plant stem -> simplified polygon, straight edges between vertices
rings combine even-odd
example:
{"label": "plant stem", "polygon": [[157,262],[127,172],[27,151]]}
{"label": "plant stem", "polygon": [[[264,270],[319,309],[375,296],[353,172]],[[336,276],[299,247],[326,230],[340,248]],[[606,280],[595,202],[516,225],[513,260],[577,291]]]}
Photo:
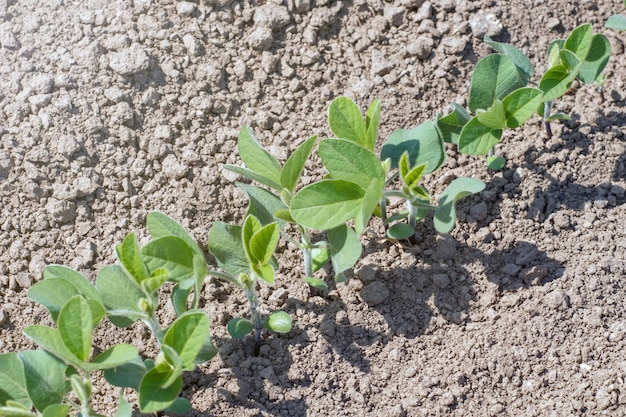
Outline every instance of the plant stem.
{"label": "plant stem", "polygon": [[550,116],[551,111],[553,103],[553,101],[548,101],[544,103],[544,122],[548,138],[552,138],[553,134],[551,128],[550,121],[549,123],[548,119]]}
{"label": "plant stem", "polygon": [[490,148],[488,154],[488,158],[490,158],[495,155],[495,150],[494,152],[495,147],[491,147],[493,148]]}
{"label": "plant stem", "polygon": [[413,204],[409,201],[407,200],[406,204],[409,212],[408,219],[409,224],[415,229],[417,224],[417,222],[418,206]]}
{"label": "plant stem", "polygon": [[261,335],[262,323],[260,311],[259,306],[259,300],[255,290],[256,279],[252,279],[250,284],[245,291],[246,297],[248,298],[250,311],[251,315],[251,321],[254,325],[254,344],[255,356],[259,354],[261,341]]}
{"label": "plant stem", "polygon": [[309,230],[304,227],[300,227],[301,237],[301,248],[303,253],[305,274],[305,278],[313,278],[312,252],[312,248],[311,239]]}
{"label": "plant stem", "polygon": [[383,195],[379,201],[379,204],[381,219],[383,222],[385,230],[389,229],[388,228],[387,221],[387,212],[386,197],[383,193]]}

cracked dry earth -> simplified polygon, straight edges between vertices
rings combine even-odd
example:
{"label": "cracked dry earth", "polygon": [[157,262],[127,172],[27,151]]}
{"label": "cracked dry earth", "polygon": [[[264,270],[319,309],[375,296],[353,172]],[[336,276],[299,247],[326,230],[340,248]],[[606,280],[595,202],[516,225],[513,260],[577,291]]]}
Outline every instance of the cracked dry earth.
{"label": "cracked dry earth", "polygon": [[[626,210],[626,143],[624,35],[602,27],[609,15],[621,12],[621,1],[579,0],[527,1],[403,0],[388,1],[262,0],[0,0],[0,353],[33,347],[20,331],[25,325],[49,321],[47,312],[27,298],[27,289],[41,278],[44,265],[58,263],[74,267],[92,279],[99,268],[114,261],[113,246],[132,230],[145,238],[147,213],[159,209],[183,223],[206,249],[207,231],[214,221],[240,222],[247,202],[222,164],[240,162],[235,148],[239,128],[246,123],[282,162],[301,141],[314,134],[330,135],[325,114],[331,99],[347,94],[364,107],[377,97],[382,100],[381,142],[395,129],[412,127],[467,98],[472,70],[477,60],[491,52],[482,35],[515,44],[529,56],[539,75],[545,71],[547,44],[585,21],[609,37],[613,48],[603,95],[588,85],[556,102],[556,110],[572,114],[572,121],[554,125],[555,136],[548,140],[537,117],[506,135],[498,149],[508,160],[507,168],[492,176],[485,171],[483,158],[460,156],[450,147],[443,177],[426,179],[434,196],[455,176],[475,176],[487,182],[486,190],[459,203],[459,221],[450,236],[437,236],[429,218],[420,227],[420,243],[408,249],[381,238],[382,226],[374,221],[362,239],[365,252],[346,285],[333,286],[322,296],[310,296],[301,276],[298,250],[284,241],[277,250],[280,267],[274,289],[262,288],[264,310],[284,309],[294,317],[294,329],[286,335],[267,335],[258,358],[251,354],[248,341],[233,342],[224,327],[232,316],[245,314],[247,305],[240,292],[217,280],[208,280],[203,293],[220,355],[186,375],[183,392],[197,416],[567,416],[626,416]],[[121,331],[101,325],[94,341],[101,349],[116,342],[133,342],[149,355],[154,342],[140,325]],[[114,413],[118,392],[97,378],[94,390],[97,411]],[[305,182],[323,173],[315,160],[306,168]]]}

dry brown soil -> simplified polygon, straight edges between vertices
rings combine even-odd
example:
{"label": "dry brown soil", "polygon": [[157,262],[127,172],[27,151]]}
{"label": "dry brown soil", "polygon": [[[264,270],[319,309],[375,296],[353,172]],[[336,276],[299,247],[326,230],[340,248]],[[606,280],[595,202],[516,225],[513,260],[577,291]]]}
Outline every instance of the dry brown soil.
{"label": "dry brown soil", "polygon": [[[622,11],[621,1],[579,0],[452,1],[202,0],[195,3],[160,0],[0,0],[0,348],[0,353],[33,347],[21,334],[23,326],[49,320],[46,312],[27,298],[28,287],[40,279],[45,264],[58,263],[75,267],[92,279],[99,267],[114,261],[113,248],[130,230],[146,237],[145,219],[148,212],[159,209],[183,223],[205,248],[208,228],[216,221],[238,222],[247,202],[221,164],[240,162],[235,148],[239,128],[247,123],[282,162],[305,137],[330,134],[325,115],[331,99],[347,94],[364,107],[377,97],[383,101],[381,143],[394,129],[412,127],[466,98],[475,61],[491,52],[481,39],[486,29],[498,40],[511,42],[528,54],[540,75],[545,70],[547,44],[585,21],[610,38],[613,49],[603,96],[592,86],[584,86],[556,103],[556,110],[569,113],[573,120],[554,125],[555,136],[548,140],[538,117],[506,135],[498,149],[509,161],[505,170],[490,177],[484,167],[484,158],[459,156],[452,147],[442,177],[427,179],[435,195],[455,176],[475,176],[489,183],[483,192],[460,203],[458,225],[449,236],[437,236],[429,218],[420,227],[420,243],[409,249],[382,239],[378,222],[363,236],[364,254],[347,284],[312,298],[301,280],[299,252],[283,241],[278,254],[280,269],[274,289],[262,289],[264,311],[284,309],[294,316],[294,329],[286,335],[267,335],[259,357],[251,355],[248,341],[232,342],[224,328],[232,316],[247,314],[242,293],[217,280],[208,280],[203,294],[220,354],[185,377],[183,395],[192,401],[195,416],[626,416],[626,286],[626,198],[625,79],[624,35],[603,28],[607,16]],[[133,342],[149,353],[154,342],[140,325],[126,332],[104,326],[95,337],[99,348],[121,341]],[[98,410],[113,414],[117,393],[98,378],[94,391]],[[313,160],[304,174],[307,180],[322,174],[320,165]]]}

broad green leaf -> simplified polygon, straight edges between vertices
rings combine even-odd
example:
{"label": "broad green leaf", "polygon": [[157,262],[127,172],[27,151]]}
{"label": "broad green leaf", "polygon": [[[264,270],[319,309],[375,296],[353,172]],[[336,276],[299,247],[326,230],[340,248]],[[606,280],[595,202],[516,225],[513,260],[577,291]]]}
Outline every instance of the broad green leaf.
{"label": "broad green leaf", "polygon": [[314,288],[324,291],[328,289],[328,286],[324,280],[314,277],[305,277],[303,280],[305,283]]}
{"label": "broad green leaf", "polygon": [[313,247],[311,251],[312,265],[313,272],[316,272],[325,266],[330,259],[330,248],[328,242],[324,241],[316,242],[316,246]]}
{"label": "broad green leaf", "polygon": [[257,140],[248,126],[243,126],[240,131],[238,142],[238,150],[241,158],[247,168],[259,175],[269,179],[273,182],[280,184],[281,169],[275,158],[268,152],[264,148]]}
{"label": "broad green leaf", "polygon": [[32,404],[29,398],[26,388],[26,383],[22,364],[18,357],[17,353],[11,352],[12,353],[0,354],[0,405],[4,404],[9,400],[15,401],[29,408]]}
{"label": "broad green leaf", "polygon": [[287,208],[280,198],[268,191],[253,185],[237,183],[237,186],[248,196],[249,202],[247,211],[247,215],[251,215],[255,217],[264,225],[277,221],[273,214],[278,210],[285,209]]}
{"label": "broad green leaf", "polygon": [[209,251],[215,258],[220,268],[229,274],[235,276],[241,273],[248,271],[248,260],[243,246],[242,235],[242,227],[238,225],[232,225],[219,221],[214,223],[209,232],[208,245],[209,243]]}
{"label": "broad green leaf", "polygon": [[492,54],[480,60],[476,65],[472,77],[470,88],[468,107],[472,112],[476,113],[478,109],[488,109],[496,99],[502,99],[514,90],[525,86],[527,82],[521,75],[512,59],[506,55],[498,54]]}
{"label": "broad green leaf", "polygon": [[23,364],[26,386],[27,390],[35,408],[42,413],[48,406],[61,403],[66,395],[70,392],[70,386],[69,381],[65,379],[65,374],[67,365],[50,353],[42,350],[31,350],[18,352],[18,357]]}
{"label": "broad green leaf", "polygon": [[444,144],[437,128],[433,121],[426,121],[412,129],[398,129],[392,133],[383,145],[381,152],[381,160],[390,159],[392,168],[397,168],[401,157],[404,152],[408,152],[410,166],[415,166],[427,163],[426,173],[428,174],[436,170],[445,162],[446,156]]}
{"label": "broad green leaf", "polygon": [[326,230],[336,227],[357,215],[361,206],[365,192],[361,187],[354,183],[342,180],[321,180],[304,188],[294,196],[291,206],[291,213],[297,223],[311,229]]}
{"label": "broad green leaf", "polygon": [[132,417],[132,407],[128,400],[123,396],[123,392],[122,390],[119,397],[119,401],[117,411],[115,415],[115,417]]}
{"label": "broad green leaf", "polygon": [[78,363],[77,359],[64,344],[58,329],[47,326],[35,324],[37,325],[31,325],[24,328],[23,333],[30,339],[42,348],[58,357],[69,364],[82,365],[81,363]]}
{"label": "broad green leaf", "polygon": [[582,24],[573,30],[565,41],[563,48],[572,52],[578,57],[579,61],[584,61],[591,47],[593,32],[591,24]]}
{"label": "broad green leaf", "polygon": [[171,298],[172,304],[178,317],[187,311],[187,305],[188,297],[195,284],[195,280],[191,278],[178,282],[172,290]]}
{"label": "broad green leaf", "polygon": [[43,275],[45,281],[46,279],[57,278],[65,280],[69,283],[82,295],[89,300],[91,299],[101,301],[100,295],[92,283],[82,274],[70,268],[60,265],[49,265],[45,267]]}
{"label": "broad green leaf", "polygon": [[373,152],[375,148],[376,142],[378,136],[380,116],[381,109],[380,100],[376,99],[370,105],[367,112],[366,117],[366,140],[363,146]]}
{"label": "broad green leaf", "polygon": [[252,264],[251,267],[252,271],[260,278],[266,282],[270,285],[273,285],[275,281],[274,269],[272,265]]}
{"label": "broad green leaf", "polygon": [[582,62],[578,72],[578,78],[586,84],[590,84],[594,83],[607,65],[611,52],[611,46],[607,37],[600,34],[595,34],[592,39],[591,47],[587,56]]}
{"label": "broad green leaf", "polygon": [[147,317],[145,312],[140,307],[141,300],[145,299],[146,295],[137,283],[125,271],[120,265],[110,265],[103,268],[98,272],[96,280],[96,286],[102,297],[105,307],[110,311],[114,311],[127,312],[122,315],[113,314],[108,318],[117,326],[122,327],[126,327],[133,323],[140,317]]}
{"label": "broad green leaf", "polygon": [[563,120],[568,121],[566,120],[571,120],[571,116],[565,113],[560,112],[556,113],[555,113],[544,119],[548,122],[559,120]]}
{"label": "broad green leaf", "polygon": [[494,171],[498,171],[502,169],[505,165],[506,164],[506,160],[501,156],[497,155],[494,155],[488,158],[486,163],[489,170]]}
{"label": "broad green leaf", "polygon": [[153,368],[146,373],[142,379],[138,390],[139,402],[139,406],[142,413],[154,413],[165,409],[171,405],[177,398],[182,388],[182,379],[179,375],[173,383],[164,388],[161,385],[171,377],[172,371],[166,363]]}
{"label": "broad green leaf", "polygon": [[564,48],[565,39],[557,39],[552,41],[549,45],[548,51],[549,63],[549,69],[561,64],[559,52]]}
{"label": "broad green leaf", "polygon": [[479,109],[477,111],[476,117],[483,125],[492,129],[502,129],[506,128],[506,116],[503,104],[499,99],[495,99],[491,107],[487,110]]}
{"label": "broad green leaf", "polygon": [[268,263],[276,248],[279,237],[279,229],[276,223],[272,223],[263,227],[257,232],[255,232],[250,241],[250,251],[253,257],[253,261],[257,263],[264,264]]}
{"label": "broad green leaf", "polygon": [[458,200],[466,196],[480,192],[485,188],[485,184],[480,180],[473,178],[457,178],[448,185],[440,197],[439,204],[434,215],[434,221],[435,229],[440,233],[447,233],[451,231],[454,226],[456,218],[456,212],[455,205]]}
{"label": "broad green leaf", "polygon": [[305,141],[299,146],[296,149],[290,156],[283,167],[280,174],[280,181],[282,186],[292,192],[294,192],[296,186],[306,162],[310,155],[318,136],[312,136]]}
{"label": "broad green leaf", "polygon": [[279,191],[283,186],[278,182],[265,177],[256,173],[245,167],[237,165],[228,164],[224,164],[223,168],[245,177],[249,179],[257,182],[267,186],[277,191]]}
{"label": "broad green leaf", "polygon": [[177,236],[164,236],[155,239],[142,248],[141,255],[151,275],[156,270],[160,268],[166,269],[169,273],[169,280],[176,282],[192,277],[194,272],[194,254],[192,250],[185,240]]}
{"label": "broad green leaf", "polygon": [[184,240],[195,254],[203,259],[204,254],[195,240],[180,224],[170,217],[159,211],[155,211],[148,214],[147,219],[147,226],[150,233],[153,238],[156,239],[167,236],[176,236]]}
{"label": "broad green leaf", "polygon": [[175,400],[165,411],[169,413],[182,414],[190,412],[192,409],[192,405],[188,399],[181,397],[175,398]]}
{"label": "broad green leaf", "polygon": [[105,370],[113,368],[118,368],[140,358],[137,348],[134,346],[126,344],[117,344],[106,350],[95,357],[89,364],[85,364],[84,369],[90,371],[101,370]]}
{"label": "broad green leaf", "polygon": [[20,403],[12,400],[8,400],[4,406],[0,406],[0,416],[5,417],[38,417],[39,413],[36,414],[31,411],[31,406],[27,407]]}
{"label": "broad green leaf", "polygon": [[362,234],[365,230],[374,211],[383,194],[384,186],[385,182],[384,177],[380,179],[373,179],[369,186],[366,190],[362,200],[361,206],[359,212],[355,218],[355,229],[358,234]]}
{"label": "broad green leaf", "polygon": [[57,321],[59,312],[62,306],[72,297],[79,294],[78,290],[69,282],[61,278],[47,278],[34,284],[28,291],[28,296],[46,307],[49,311],[54,321]]}
{"label": "broad green leaf", "polygon": [[359,144],[363,146],[367,146],[366,125],[359,108],[349,97],[338,97],[332,101],[329,107],[329,112],[328,119],[331,130],[336,137],[350,141]]}
{"label": "broad green leaf", "polygon": [[158,268],[151,271],[151,277],[141,282],[141,287],[145,293],[150,294],[154,293],[170,278],[170,274],[168,270],[164,268]]}
{"label": "broad green leaf", "polygon": [[104,376],[107,382],[114,386],[132,388],[138,390],[141,380],[148,370],[146,366],[139,356],[136,356],[129,361],[112,368],[108,368],[104,370]]}
{"label": "broad green leaf", "polygon": [[277,210],[274,214],[274,216],[277,220],[286,222],[291,223],[295,223],[295,221],[291,215],[291,212],[287,209],[279,209],[281,210]]}
{"label": "broad green leaf", "polygon": [[207,335],[201,348],[194,361],[196,365],[204,363],[210,360],[218,354],[218,350],[213,343],[210,335]]}
{"label": "broad green leaf", "polygon": [[187,312],[176,319],[166,332],[163,343],[173,348],[178,354],[183,363],[185,370],[192,370],[195,366],[194,362],[198,353],[199,353],[209,332],[210,320],[205,312],[196,310]]}
{"label": "broad green leaf", "polygon": [[414,167],[409,166],[408,153],[404,153],[400,161],[399,170],[401,178],[404,184],[410,187],[412,187],[420,182],[425,172],[426,168],[426,164],[422,164]]}
{"label": "broad green leaf", "polygon": [[493,40],[486,34],[483,40],[487,43],[496,51],[501,54],[508,56],[519,70],[524,74],[526,80],[525,85],[534,74],[534,71],[532,63],[524,53],[514,46],[510,44],[497,42]]}
{"label": "broad green leaf", "polygon": [[160,388],[166,388],[177,382],[178,377],[179,379],[183,372],[183,363],[178,353],[175,349],[170,346],[166,344],[162,344],[160,353],[157,357],[157,363],[166,362],[170,366],[171,370],[170,375],[161,384]]}
{"label": "broad green leaf", "polygon": [[292,327],[292,317],[287,313],[283,311],[278,311],[273,313],[268,317],[264,323],[264,327],[275,332],[280,333],[286,333],[290,331]]}
{"label": "broad green leaf", "polygon": [[138,283],[149,277],[149,273],[140,255],[140,251],[136,236],[134,233],[129,233],[122,243],[116,246],[116,254],[118,259],[130,276],[134,278]]}
{"label": "broad green leaf", "polygon": [[502,102],[506,117],[506,127],[511,128],[516,128],[520,126],[534,114],[542,101],[542,91],[538,89],[529,87],[525,87],[514,91],[504,98]]}
{"label": "broad green leaf", "polygon": [[326,139],[320,142],[318,152],[324,165],[328,169],[330,176],[334,179],[348,181],[357,184],[364,190],[368,188],[373,180],[385,180],[385,174],[380,161],[373,152],[358,144],[342,139]]}
{"label": "broad green leaf", "polygon": [[447,143],[458,144],[459,137],[462,129],[471,118],[468,112],[463,107],[456,103],[451,104],[453,111],[442,118],[439,113],[436,115],[435,122],[436,126],[443,141]]}
{"label": "broad green leaf", "polygon": [[261,230],[262,226],[258,219],[254,216],[250,215],[246,216],[242,229],[242,240],[248,261],[252,264],[255,263],[256,259],[251,251],[250,243],[254,234]]}
{"label": "broad green leaf", "polygon": [[499,141],[502,135],[502,129],[492,129],[482,124],[477,117],[473,117],[463,129],[459,141],[459,151],[465,154],[476,155],[487,154]]}
{"label": "broad green leaf", "polygon": [[402,220],[408,217],[409,213],[408,210],[403,210],[393,214],[392,216],[388,217],[385,223],[387,225],[399,220]]}
{"label": "broad green leaf", "polygon": [[606,22],[605,25],[607,28],[619,31],[625,31],[626,29],[626,18],[624,15],[616,14],[609,17]]}
{"label": "broad green leaf", "polygon": [[[561,64],[550,68],[542,77],[539,83],[539,88],[544,94],[542,100],[545,102],[552,101],[566,93],[570,84],[577,76],[577,70],[569,70],[566,65]],[[570,52],[565,50],[560,53],[561,56],[567,56],[571,58],[574,55]]]}
{"label": "broad green leaf", "polygon": [[390,227],[387,231],[387,235],[390,239],[399,240],[403,240],[409,238],[415,234],[415,229],[410,225],[406,223],[396,223]]}
{"label": "broad green leaf", "polygon": [[238,340],[243,338],[254,330],[254,324],[249,320],[242,318],[234,318],[229,321],[227,327],[228,332],[234,340]]}
{"label": "broad green leaf", "polygon": [[344,224],[327,231],[327,235],[330,246],[330,252],[332,264],[335,275],[335,279],[345,271],[352,268],[360,258],[362,253],[362,246],[358,236],[353,230]]}
{"label": "broad green leaf", "polygon": [[71,298],[61,309],[58,319],[58,329],[62,340],[67,349],[76,357],[79,362],[83,363],[89,360],[93,327],[92,323],[91,308],[85,299],[82,296],[78,295]]}
{"label": "broad green leaf", "polygon": [[579,66],[581,61],[574,53],[568,50],[560,50],[559,55],[561,61],[566,67],[569,71],[578,71]]}
{"label": "broad green leaf", "polygon": [[46,407],[42,414],[42,417],[65,417],[69,414],[70,406],[65,404],[53,404]]}

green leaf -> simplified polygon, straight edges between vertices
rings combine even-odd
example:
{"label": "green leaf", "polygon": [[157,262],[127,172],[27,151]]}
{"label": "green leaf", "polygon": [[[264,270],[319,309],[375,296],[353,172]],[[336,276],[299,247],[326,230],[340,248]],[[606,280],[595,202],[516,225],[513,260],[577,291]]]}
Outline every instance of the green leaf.
{"label": "green leaf", "polygon": [[488,109],[496,99],[502,100],[507,95],[518,88],[524,87],[527,82],[521,75],[512,59],[508,56],[500,54],[491,54],[477,62],[471,81],[468,106],[471,111],[476,113],[478,109]]}
{"label": "green leaf", "polygon": [[192,405],[188,399],[182,397],[178,397],[171,405],[167,407],[166,412],[178,414],[183,414],[192,411]]}
{"label": "green leaf", "polygon": [[502,129],[492,129],[482,124],[477,117],[473,117],[463,129],[459,141],[459,151],[465,154],[476,155],[487,154],[499,141],[502,135]]}
{"label": "green leaf", "polygon": [[354,183],[342,180],[321,180],[304,188],[294,196],[291,205],[291,214],[297,223],[311,229],[324,230],[331,229],[355,217],[359,211],[365,192],[361,187]]}
{"label": "green leaf", "polygon": [[319,290],[320,290],[324,291],[328,289],[328,286],[324,280],[313,277],[306,277],[302,280],[310,286]]}
{"label": "green leaf", "polygon": [[571,116],[565,113],[559,112],[557,113],[555,113],[546,118],[545,117],[545,121],[550,122],[558,120],[565,120],[563,121],[571,120]]}
{"label": "green leaf", "polygon": [[318,152],[324,165],[328,170],[333,179],[348,181],[357,184],[364,190],[368,188],[373,180],[385,180],[385,174],[380,161],[373,152],[367,149],[362,146],[346,140],[340,139],[326,139],[320,142]]}
{"label": "green leaf", "polygon": [[626,29],[626,17],[622,15],[616,14],[609,17],[606,22],[605,25],[607,28],[619,31],[625,31]]}
{"label": "green leaf", "polygon": [[317,246],[314,246],[311,251],[312,264],[313,268],[313,272],[316,272],[325,266],[330,259],[330,250],[328,242],[324,241],[321,241],[316,243]]}
{"label": "green leaf", "polygon": [[434,215],[434,221],[435,229],[440,233],[447,233],[451,231],[454,226],[456,218],[456,212],[455,205],[458,200],[466,196],[480,192],[485,188],[485,184],[480,180],[472,178],[457,178],[448,185],[440,197],[439,204]]}
{"label": "green leaf", "polygon": [[565,39],[557,39],[552,41],[549,45],[548,51],[549,63],[549,69],[561,64],[559,53],[564,47]]}
{"label": "green leaf", "polygon": [[242,318],[234,318],[229,321],[227,327],[228,332],[234,340],[238,340],[243,338],[254,330],[254,324],[249,320]]}
{"label": "green leaf", "polygon": [[152,241],[142,248],[141,255],[148,269],[151,273],[160,268],[166,269],[169,273],[169,280],[177,282],[193,276],[194,270],[194,261],[193,263],[194,254],[189,245],[182,238],[175,236],[163,236]]}
{"label": "green leaf", "polygon": [[562,63],[565,65],[567,69],[573,72],[578,70],[581,60],[572,52],[568,50],[561,50],[559,53],[559,57]]}
{"label": "green leaf", "polygon": [[140,358],[137,348],[134,346],[126,344],[117,344],[106,350],[98,355],[88,364],[83,369],[90,371],[99,370],[103,370],[120,367]]}
{"label": "green leaf", "polygon": [[30,411],[31,407],[29,406],[27,407],[20,403],[12,400],[8,400],[4,406],[0,406],[0,416],[5,417],[37,417],[40,413],[36,414]]}
{"label": "green leaf", "polygon": [[180,392],[182,387],[182,378],[178,376],[173,383],[164,388],[162,384],[172,376],[172,370],[166,363],[153,368],[146,373],[142,379],[138,389],[139,399],[139,406],[142,413],[154,413],[165,409],[174,403]]}
{"label": "green leaf", "polygon": [[256,173],[248,169],[248,168],[237,165],[228,164],[224,164],[223,167],[225,169],[231,171],[244,177],[262,184],[267,186],[275,190],[279,191],[282,187],[280,183],[272,180]]}
{"label": "green leaf", "polygon": [[[240,131],[238,142],[238,149],[240,156],[246,167],[255,173],[270,180],[271,181],[280,184],[281,169],[275,158],[268,152],[264,148],[257,140],[248,126],[243,126]],[[277,189],[280,190],[281,186]]]}
{"label": "green leaf", "polygon": [[273,313],[266,319],[264,323],[264,327],[270,330],[274,331],[278,333],[286,333],[290,331],[292,327],[292,317],[287,313],[283,311],[278,311]]}
{"label": "green leaf", "polygon": [[251,250],[250,244],[254,234],[260,231],[262,226],[258,219],[254,216],[250,215],[245,218],[242,230],[242,238],[243,246],[245,250],[247,258],[250,264],[256,263],[256,260]]}
{"label": "green leaf", "polygon": [[486,34],[483,40],[487,43],[497,52],[510,58],[518,69],[518,70],[522,72],[526,80],[525,85],[531,77],[534,75],[534,71],[532,63],[524,53],[514,46],[510,44],[497,42],[493,40]]}
{"label": "green leaf", "polygon": [[42,325],[31,325],[24,328],[23,333],[34,342],[42,348],[58,357],[67,363],[78,365],[82,365],[80,362],[79,364],[74,354],[72,354],[64,344],[58,329]]}
{"label": "green leaf", "polygon": [[154,293],[170,278],[170,274],[168,270],[164,268],[157,268],[152,271],[150,278],[146,279],[141,282],[141,287],[145,293],[150,294]]}
{"label": "green leaf", "polygon": [[487,159],[487,166],[489,170],[494,171],[498,171],[504,168],[506,161],[502,156],[497,155],[493,155]]}
{"label": "green leaf", "polygon": [[571,71],[564,65],[558,65],[549,69],[542,77],[539,84],[539,89],[544,92],[543,101],[545,102],[554,100],[560,97],[567,92],[570,84],[576,77],[578,71]]}
{"label": "green leaf", "polygon": [[611,46],[607,37],[600,34],[593,35],[591,46],[588,54],[582,62],[578,72],[578,78],[586,84],[591,84],[595,82],[607,65],[611,52]]}
{"label": "green leaf", "polygon": [[366,125],[359,108],[349,97],[339,97],[334,99],[329,107],[329,112],[328,119],[331,130],[336,137],[350,141],[367,147],[368,139],[366,135]]}
{"label": "green leaf", "polygon": [[71,298],[62,308],[59,314],[58,321],[58,327],[59,333],[64,344],[72,355],[81,363],[88,362],[91,349],[91,341],[93,328],[92,323],[91,308],[85,299],[82,296],[78,295]]}
{"label": "green leaf", "polygon": [[345,271],[352,268],[360,258],[362,253],[362,246],[358,236],[353,230],[344,224],[327,231],[327,235],[330,246],[330,254],[333,268],[335,275],[335,279]]}
{"label": "green leaf", "polygon": [[47,278],[34,284],[28,291],[28,296],[46,307],[49,311],[54,321],[57,321],[59,312],[62,306],[72,297],[79,294],[78,290],[70,283],[63,279],[59,278]]}
{"label": "green leaf", "polygon": [[172,304],[178,317],[187,311],[187,305],[188,297],[195,284],[195,280],[191,278],[178,282],[172,290],[171,298]]}
{"label": "green leaf", "polygon": [[415,234],[415,229],[410,225],[406,223],[396,223],[390,227],[387,231],[387,235],[390,239],[399,240],[403,240],[409,238]]}
{"label": "green leaf", "polygon": [[275,281],[274,269],[272,265],[253,264],[250,269],[260,278],[270,285],[273,285]]}
{"label": "green leaf", "polygon": [[263,227],[257,232],[255,232],[250,241],[250,249],[254,262],[262,264],[267,264],[275,250],[279,237],[279,229],[276,223],[272,223]]}
{"label": "green leaf", "polygon": [[565,41],[563,48],[572,52],[578,57],[579,61],[584,61],[588,54],[591,47],[593,31],[591,24],[582,24],[572,31],[571,33]]}
{"label": "green leaf", "polygon": [[155,211],[148,214],[147,219],[147,226],[150,233],[154,239],[156,239],[167,236],[176,236],[184,240],[195,255],[204,258],[204,254],[195,240],[180,224],[170,217],[159,211]]}
{"label": "green leaf", "polygon": [[312,136],[305,141],[299,146],[296,149],[289,157],[281,171],[280,176],[280,181],[282,186],[292,192],[294,192],[296,186],[306,162],[310,155],[318,136]]}
{"label": "green leaf", "polygon": [[119,399],[118,407],[116,412],[115,417],[132,417],[132,407],[130,403],[128,401],[123,395],[124,394],[120,394]]}
{"label": "green leaf", "polygon": [[163,380],[160,386],[162,388],[167,388],[173,384],[179,379],[183,372],[183,363],[179,355],[174,348],[166,344],[162,344],[160,353],[157,357],[157,364],[165,363],[170,366],[171,370],[170,374],[167,378]]}
{"label": "green leaf", "polygon": [[381,109],[380,100],[376,99],[370,105],[367,112],[366,117],[366,140],[363,146],[373,152],[375,148],[376,142],[378,136],[380,115]]}
{"label": "green leaf", "polygon": [[446,143],[458,144],[460,133],[463,127],[471,118],[468,112],[461,106],[456,103],[452,103],[451,106],[453,110],[451,113],[443,117],[438,113],[435,118],[435,124],[443,141]]}
{"label": "green leaf", "polygon": [[144,279],[148,278],[149,273],[140,255],[140,251],[137,239],[135,233],[129,233],[122,243],[116,246],[116,254],[118,259],[130,276],[134,278],[137,282],[141,282]]}
{"label": "green leaf", "polygon": [[201,348],[200,351],[196,356],[194,363],[198,365],[206,362],[210,360],[218,354],[218,350],[213,343],[210,335],[207,335]]}
{"label": "green leaf", "polygon": [[261,188],[249,184],[237,183],[237,186],[248,196],[249,202],[247,211],[247,215],[251,215],[255,217],[264,225],[277,221],[273,214],[280,209],[288,209],[278,196]]}
{"label": "green leaf", "polygon": [[535,88],[526,87],[514,91],[504,98],[502,102],[505,113],[506,121],[506,127],[511,128],[517,128],[532,116],[542,101],[542,91]]}
{"label": "green leaf", "polygon": [[431,173],[440,167],[445,161],[446,155],[443,141],[435,124],[433,121],[427,121],[412,129],[399,129],[393,132],[385,142],[381,151],[381,160],[390,159],[392,168],[397,168],[401,157],[404,152],[408,152],[410,166],[415,166],[427,163],[426,174]]}
{"label": "green leaf", "polygon": [[483,125],[491,129],[502,129],[506,128],[506,117],[504,107],[502,103],[499,99],[495,99],[491,107],[487,110],[479,109],[478,108],[476,117]]}
{"label": "green leaf", "polygon": [[99,293],[90,281],[82,274],[70,268],[60,265],[49,265],[45,267],[43,275],[45,281],[46,279],[57,278],[62,279],[70,284],[82,295],[88,300],[95,300],[102,301]]}
{"label": "green leaf", "polygon": [[274,216],[277,220],[286,222],[291,223],[295,223],[295,221],[291,215],[291,213],[289,209],[279,209],[281,210],[277,210],[274,214]]}
{"label": "green leaf", "polygon": [[148,371],[144,363],[139,356],[136,356],[125,363],[112,368],[104,369],[104,377],[108,383],[114,386],[132,388],[136,390],[138,389],[142,378]]}
{"label": "green leaf", "polygon": [[65,379],[65,374],[67,365],[50,353],[42,350],[30,350],[18,352],[18,357],[22,363],[24,371],[26,386],[27,390],[35,408],[41,412],[51,405],[61,403],[66,395],[70,392],[70,386],[69,381]]}
{"label": "green leaf", "polygon": [[364,232],[375,209],[383,195],[383,192],[385,183],[384,178],[378,179],[374,179],[366,190],[361,205],[359,212],[355,218],[355,229],[357,233],[361,234]]}
{"label": "green leaf", "polygon": [[209,332],[210,320],[205,312],[196,310],[187,312],[176,319],[166,332],[163,343],[171,347],[177,352],[181,359],[185,370],[194,370],[196,357],[201,350],[205,340]]}
{"label": "green leaf", "polygon": [[17,353],[13,352],[10,353],[0,354],[0,405],[5,403],[9,400],[15,401],[26,407],[30,407],[32,405],[26,389],[26,383],[22,364],[18,357]]}
{"label": "green leaf", "polygon": [[42,417],[65,417],[69,414],[70,406],[65,404],[53,404],[46,407],[42,414]]}
{"label": "green leaf", "polygon": [[133,323],[140,317],[147,317],[146,313],[140,307],[141,300],[145,299],[146,295],[142,290],[135,280],[128,276],[124,269],[118,265],[110,265],[103,268],[98,272],[96,280],[96,287],[102,296],[103,302],[107,310],[127,312],[125,315],[118,315],[113,312],[109,318],[116,326],[122,327],[126,327]]}
{"label": "green leaf", "polygon": [[209,243],[209,251],[215,258],[220,268],[229,274],[235,276],[241,273],[248,271],[248,260],[243,246],[242,235],[242,227],[238,225],[231,225],[220,221],[214,223],[209,232],[208,245]]}

